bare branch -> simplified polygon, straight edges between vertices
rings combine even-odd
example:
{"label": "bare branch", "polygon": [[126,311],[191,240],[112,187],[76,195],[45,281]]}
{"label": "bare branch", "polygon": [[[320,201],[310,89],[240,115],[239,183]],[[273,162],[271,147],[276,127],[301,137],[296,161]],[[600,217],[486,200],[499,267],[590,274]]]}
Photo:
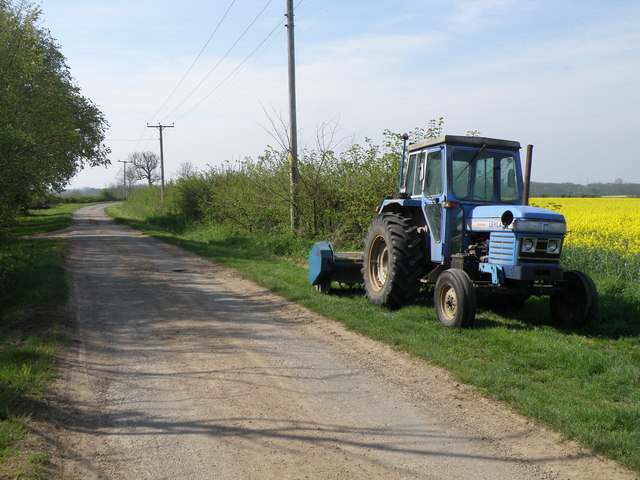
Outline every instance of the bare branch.
{"label": "bare branch", "polygon": [[284,151],[291,152],[291,147],[290,138],[288,132],[289,126],[283,116],[277,112],[272,104],[271,107],[272,113],[268,112],[265,106],[261,102],[261,107],[271,126],[270,129],[260,124],[264,131],[269,134]]}
{"label": "bare branch", "polygon": [[161,179],[158,171],[160,166],[160,159],[158,155],[150,151],[145,152],[135,152],[129,155],[128,158],[132,165],[132,170],[135,172],[136,180],[147,180],[148,185],[151,185]]}

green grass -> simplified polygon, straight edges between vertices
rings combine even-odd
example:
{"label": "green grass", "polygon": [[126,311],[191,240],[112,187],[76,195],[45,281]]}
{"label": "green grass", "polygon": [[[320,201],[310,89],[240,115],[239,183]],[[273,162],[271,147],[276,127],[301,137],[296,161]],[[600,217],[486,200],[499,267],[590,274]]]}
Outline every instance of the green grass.
{"label": "green grass", "polygon": [[54,231],[64,228],[71,225],[71,220],[72,212],[80,207],[89,203],[76,203],[74,204],[60,204],[53,208],[41,210],[31,210],[28,215],[17,218],[16,224],[9,232],[15,236],[23,236]]}
{"label": "green grass", "polygon": [[[560,330],[551,323],[547,299],[530,299],[523,310],[497,311],[479,309],[474,329],[454,330],[445,328],[437,321],[433,306],[432,290],[427,289],[418,304],[393,311],[377,308],[366,302],[360,289],[339,289],[329,295],[319,295],[308,283],[306,266],[271,254],[269,242],[227,232],[217,228],[183,228],[173,233],[135,217],[123,206],[109,209],[110,215],[153,236],[240,271],[246,277],[282,296],[342,323],[348,328],[389,344],[448,369],[463,382],[473,385],[484,394],[505,402],[524,415],[539,421],[634,470],[640,471],[640,289],[638,276],[629,280],[597,271],[591,271],[600,291],[600,314],[596,324],[579,330]],[[577,268],[589,252],[573,252],[567,268]]]}
{"label": "green grass", "polygon": [[46,478],[48,456],[39,452],[23,452],[20,442],[29,430],[30,419],[34,406],[38,403],[55,371],[56,353],[59,345],[66,340],[57,326],[59,306],[66,301],[67,293],[64,271],[65,246],[62,242],[44,239],[25,239],[20,237],[57,230],[71,225],[71,213],[82,204],[66,204],[47,210],[31,211],[29,215],[18,219],[16,224],[0,243],[0,478]]}

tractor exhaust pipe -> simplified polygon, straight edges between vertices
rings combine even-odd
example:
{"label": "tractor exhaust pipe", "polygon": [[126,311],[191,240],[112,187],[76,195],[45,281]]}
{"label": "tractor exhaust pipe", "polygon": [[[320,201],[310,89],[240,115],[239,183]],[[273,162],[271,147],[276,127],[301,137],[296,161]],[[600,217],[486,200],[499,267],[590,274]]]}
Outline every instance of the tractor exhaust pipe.
{"label": "tractor exhaust pipe", "polygon": [[529,144],[527,146],[525,167],[524,190],[524,194],[523,205],[529,205],[530,184],[531,170],[532,155],[533,145]]}
{"label": "tractor exhaust pipe", "polygon": [[406,133],[405,132],[402,136],[403,142],[403,147],[401,163],[401,169],[399,177],[398,193],[402,193],[402,190],[404,178],[403,178],[405,162],[406,148],[407,141],[409,137],[410,136]]}

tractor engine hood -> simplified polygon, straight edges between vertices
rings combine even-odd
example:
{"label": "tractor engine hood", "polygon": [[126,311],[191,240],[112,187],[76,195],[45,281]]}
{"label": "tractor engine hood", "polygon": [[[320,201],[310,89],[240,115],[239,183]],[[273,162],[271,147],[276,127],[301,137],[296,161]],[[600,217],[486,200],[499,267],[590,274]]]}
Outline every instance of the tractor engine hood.
{"label": "tractor engine hood", "polygon": [[501,231],[510,230],[516,232],[547,233],[552,234],[566,234],[566,223],[563,215],[554,211],[537,207],[518,205],[492,205],[490,206],[477,206],[468,213],[466,220],[466,227],[467,231],[482,232]]}

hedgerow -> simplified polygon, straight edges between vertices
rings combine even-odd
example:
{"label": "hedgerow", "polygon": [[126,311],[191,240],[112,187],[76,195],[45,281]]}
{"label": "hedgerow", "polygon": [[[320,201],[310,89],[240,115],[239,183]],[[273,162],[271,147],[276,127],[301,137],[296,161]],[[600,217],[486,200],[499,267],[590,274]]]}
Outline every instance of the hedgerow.
{"label": "hedgerow", "polygon": [[[290,232],[290,168],[288,151],[269,147],[257,159],[247,158],[203,171],[190,172],[172,181],[167,185],[165,203],[160,202],[159,191],[156,187],[138,190],[132,193],[129,199],[130,208],[137,209],[149,220],[167,222],[172,217],[177,229],[187,223],[201,223],[222,226],[251,234],[285,234]],[[383,134],[383,143],[377,144],[367,137],[362,144],[353,144],[339,150],[332,148],[303,149],[299,154],[298,165],[300,178],[298,186],[297,207],[299,214],[299,228],[295,235],[306,238],[321,237],[342,245],[361,242],[365,231],[382,200],[397,190],[403,140],[401,135],[387,130]],[[416,128],[410,133],[411,142],[441,134],[443,119],[429,121],[428,129]]]}

